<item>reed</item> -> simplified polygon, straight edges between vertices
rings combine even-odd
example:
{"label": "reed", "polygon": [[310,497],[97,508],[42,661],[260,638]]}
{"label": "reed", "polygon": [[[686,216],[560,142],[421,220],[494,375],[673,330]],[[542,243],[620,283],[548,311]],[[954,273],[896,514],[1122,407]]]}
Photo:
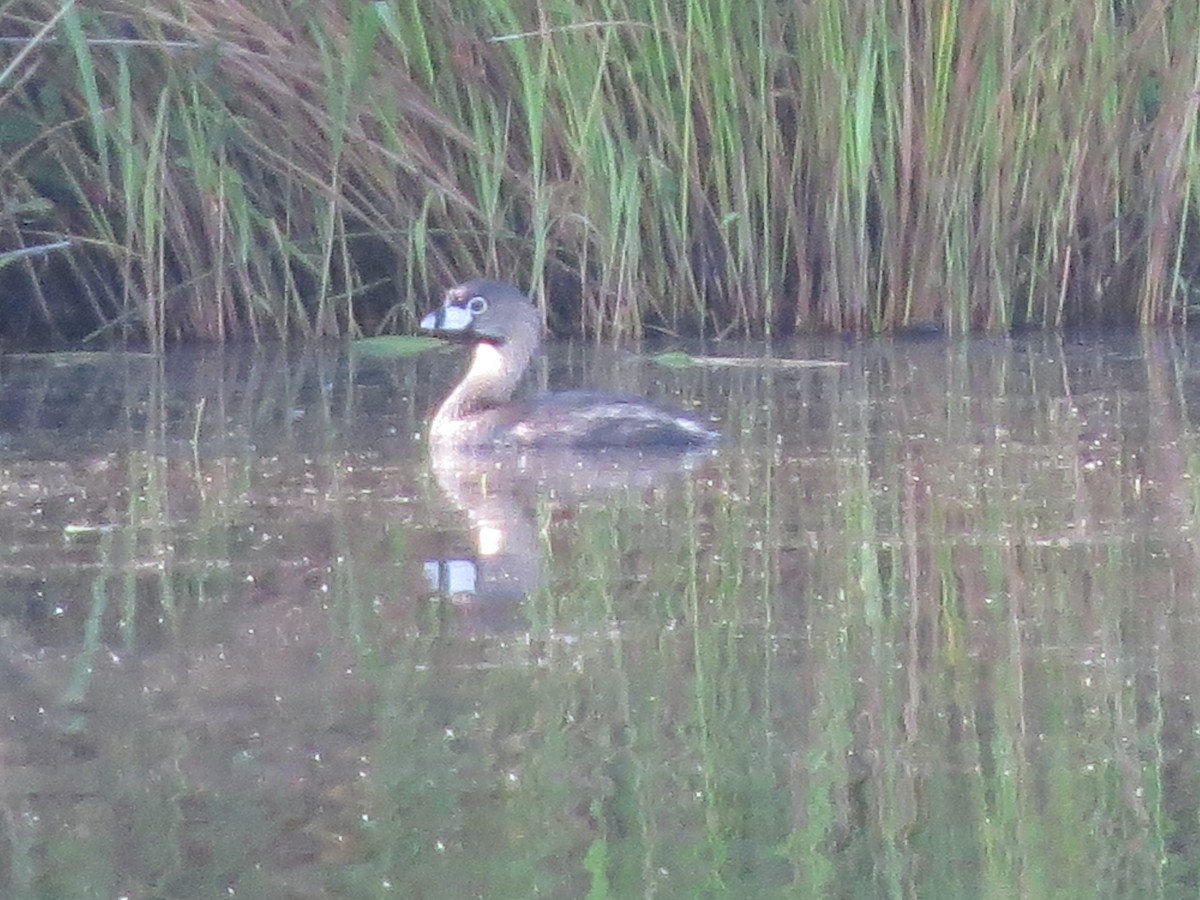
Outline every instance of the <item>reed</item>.
{"label": "reed", "polygon": [[[885,331],[932,325],[952,331],[1119,321],[1153,324],[1185,321],[1196,298],[1200,9],[1186,4],[1123,6],[1091,0],[1021,5],[1011,0],[914,6],[895,2],[796,4],[694,0],[666,6],[647,0],[589,0],[554,10],[523,0],[348,3],[320,0],[299,7],[277,0],[65,3],[0,1],[0,184],[0,282],[30,299],[25,313],[6,312],[0,328],[78,334],[93,329],[125,331],[159,347],[173,339],[339,335],[412,327],[414,314],[444,285],[476,271],[514,279],[540,296],[555,330],[634,336],[648,327],[675,332]],[[66,239],[72,249],[51,255],[25,252]]]}

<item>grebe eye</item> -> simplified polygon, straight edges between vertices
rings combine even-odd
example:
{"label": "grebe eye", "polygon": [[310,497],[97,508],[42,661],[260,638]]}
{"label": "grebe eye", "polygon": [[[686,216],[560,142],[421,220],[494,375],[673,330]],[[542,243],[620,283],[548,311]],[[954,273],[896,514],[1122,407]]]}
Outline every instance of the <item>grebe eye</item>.
{"label": "grebe eye", "polygon": [[481,314],[487,310],[488,306],[487,300],[481,296],[474,296],[467,302],[466,307],[469,312],[475,315]]}

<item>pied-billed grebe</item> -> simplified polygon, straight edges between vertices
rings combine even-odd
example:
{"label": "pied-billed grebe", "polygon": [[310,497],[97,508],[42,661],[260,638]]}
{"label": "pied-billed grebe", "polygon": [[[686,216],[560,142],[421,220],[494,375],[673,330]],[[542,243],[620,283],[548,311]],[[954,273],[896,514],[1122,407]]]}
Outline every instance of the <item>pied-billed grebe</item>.
{"label": "pied-billed grebe", "polygon": [[430,428],[430,442],[445,446],[480,448],[492,447],[596,449],[611,448],[689,449],[715,444],[720,436],[690,417],[649,404],[641,398],[587,391],[573,391],[545,394],[525,400],[511,401],[512,394],[539,343],[541,324],[536,307],[516,288],[504,282],[479,279],[449,289],[442,307],[422,318],[421,329],[446,338],[474,344],[472,359],[466,374],[437,411]]}

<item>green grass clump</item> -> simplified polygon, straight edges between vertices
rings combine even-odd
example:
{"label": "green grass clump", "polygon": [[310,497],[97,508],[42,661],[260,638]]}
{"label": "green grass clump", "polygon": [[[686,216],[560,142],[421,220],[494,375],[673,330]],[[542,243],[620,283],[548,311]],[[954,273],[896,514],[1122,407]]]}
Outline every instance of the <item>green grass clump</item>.
{"label": "green grass clump", "polygon": [[409,327],[430,293],[476,272],[512,278],[541,297],[557,330],[637,335],[645,326],[714,334],[985,328],[1115,321],[1162,323],[1185,320],[1196,299],[1197,110],[1200,103],[1200,8],[1186,4],[1131,5],[1097,2],[850,3],[594,0],[552,7],[526,0],[489,0],[480,4],[251,0],[238,3],[0,0],[0,286],[29,300],[0,317],[0,332],[122,332],[161,346],[171,339],[343,335]]}

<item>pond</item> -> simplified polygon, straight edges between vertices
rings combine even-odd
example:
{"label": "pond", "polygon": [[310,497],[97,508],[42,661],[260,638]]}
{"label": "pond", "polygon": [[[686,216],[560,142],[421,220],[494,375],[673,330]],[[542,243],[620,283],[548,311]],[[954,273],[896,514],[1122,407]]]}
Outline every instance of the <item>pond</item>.
{"label": "pond", "polygon": [[[717,452],[680,459],[431,459],[421,429],[461,364],[454,352],[383,362],[344,350],[177,350],[161,360],[132,354],[0,358],[0,892],[4,897],[309,898],[1180,896],[1200,884],[1200,616],[1196,470],[1200,462],[1198,346],[1187,335],[796,344],[712,349],[714,354],[772,357],[761,364],[666,369],[625,348],[552,347],[539,381],[635,391],[690,410],[727,435]],[[786,359],[818,359],[839,365],[797,368]]]}

